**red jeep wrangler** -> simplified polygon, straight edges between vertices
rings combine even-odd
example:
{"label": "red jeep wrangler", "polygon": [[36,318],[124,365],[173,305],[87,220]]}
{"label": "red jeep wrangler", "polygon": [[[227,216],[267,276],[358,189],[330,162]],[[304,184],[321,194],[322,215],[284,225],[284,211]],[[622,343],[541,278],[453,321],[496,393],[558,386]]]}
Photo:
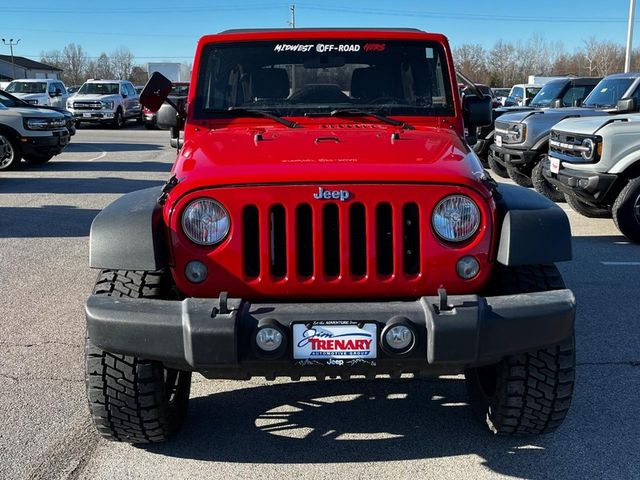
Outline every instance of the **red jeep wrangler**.
{"label": "red jeep wrangler", "polygon": [[[459,96],[450,48],[445,36],[413,30],[314,29],[310,30],[231,31],[204,37],[198,43],[186,109],[162,121],[175,128],[184,125],[184,141],[166,186],[129,193],[105,208],[91,224],[90,266],[101,270],[93,293],[87,301],[86,379],[92,418],[103,437],[135,443],[162,441],[184,422],[193,371],[213,379],[363,377],[464,373],[474,408],[493,433],[516,436],[552,432],[564,419],[571,400],[575,370],[574,339],[575,298],[552,263],[571,259],[571,232],[564,211],[533,191],[492,182],[469,147],[464,134],[491,120],[490,99],[482,94]],[[141,101],[152,111],[160,108],[172,85],[158,73],[146,85]]]}

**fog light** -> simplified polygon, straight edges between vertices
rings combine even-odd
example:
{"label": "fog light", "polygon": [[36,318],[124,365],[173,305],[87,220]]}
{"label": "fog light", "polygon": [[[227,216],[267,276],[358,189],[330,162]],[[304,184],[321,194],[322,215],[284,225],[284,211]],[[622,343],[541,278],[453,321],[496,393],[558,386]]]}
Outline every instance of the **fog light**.
{"label": "fog light", "polygon": [[256,345],[262,350],[266,352],[273,352],[279,349],[283,342],[284,338],[282,333],[276,328],[269,326],[264,326],[259,329],[256,334],[255,341],[256,339]]}
{"label": "fog light", "polygon": [[401,353],[410,349],[414,342],[414,335],[412,330],[407,326],[402,324],[398,324],[389,327],[384,334],[384,339],[386,346],[394,352]]}
{"label": "fog light", "polygon": [[204,281],[207,277],[208,271],[206,265],[199,261],[194,260],[188,263],[185,268],[185,273],[188,280],[193,283],[200,283]]}
{"label": "fog light", "polygon": [[456,267],[457,274],[462,278],[466,280],[471,279],[478,275],[480,268],[479,262],[475,257],[471,256],[465,256],[460,259],[457,264]]}

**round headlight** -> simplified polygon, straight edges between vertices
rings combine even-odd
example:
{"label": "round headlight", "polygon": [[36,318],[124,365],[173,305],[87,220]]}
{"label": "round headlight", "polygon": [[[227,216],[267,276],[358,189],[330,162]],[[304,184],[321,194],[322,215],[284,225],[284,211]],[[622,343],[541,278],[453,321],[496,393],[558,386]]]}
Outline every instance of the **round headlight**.
{"label": "round headlight", "polygon": [[480,224],[480,212],[478,207],[472,199],[462,195],[453,195],[444,198],[438,203],[433,212],[432,219],[432,223],[434,230],[438,236],[447,241],[458,242],[466,240],[475,234]]}
{"label": "round headlight", "polygon": [[581,152],[582,157],[586,160],[593,160],[595,155],[596,148],[595,147],[595,142],[590,138],[585,138],[582,142],[582,146],[586,149]]}
{"label": "round headlight", "polygon": [[229,231],[230,227],[230,220],[229,215],[225,208],[218,202],[211,199],[202,198],[193,201],[187,206],[182,215],[182,226],[184,232],[190,240],[199,245],[212,245],[220,242],[225,238]]}

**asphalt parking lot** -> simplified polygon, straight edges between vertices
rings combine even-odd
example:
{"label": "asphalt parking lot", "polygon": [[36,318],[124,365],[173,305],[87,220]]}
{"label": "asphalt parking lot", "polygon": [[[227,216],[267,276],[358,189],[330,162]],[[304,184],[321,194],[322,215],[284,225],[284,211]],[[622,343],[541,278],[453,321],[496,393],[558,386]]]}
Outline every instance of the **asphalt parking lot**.
{"label": "asphalt parking lot", "polygon": [[532,439],[491,438],[472,418],[462,377],[342,382],[207,381],[196,375],[188,419],[182,433],[166,444],[143,448],[99,440],[88,418],[83,381],[84,301],[92,288],[96,273],[87,267],[89,226],[99,210],[124,193],[164,183],[176,153],[168,146],[168,133],[132,127],[122,130],[80,129],[65,152],[44,165],[0,174],[0,475],[1,479],[66,478],[94,479],[331,478],[414,478],[463,479],[518,477],[538,479],[577,478],[640,479],[640,315],[639,311],[640,246],[627,243],[609,220],[586,219],[566,208],[573,227],[574,262],[559,265],[578,300],[576,393],[568,419],[556,434]]}

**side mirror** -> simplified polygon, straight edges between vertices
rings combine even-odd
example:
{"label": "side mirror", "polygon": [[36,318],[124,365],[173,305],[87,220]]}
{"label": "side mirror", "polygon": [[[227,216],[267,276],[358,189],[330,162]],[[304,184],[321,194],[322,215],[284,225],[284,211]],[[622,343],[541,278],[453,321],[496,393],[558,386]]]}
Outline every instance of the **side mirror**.
{"label": "side mirror", "polygon": [[524,106],[528,106],[530,103],[532,99],[533,98],[528,98],[524,100],[523,103]]}
{"label": "side mirror", "polygon": [[623,113],[636,112],[637,108],[636,102],[634,98],[628,98],[624,99],[620,99],[617,103],[617,113]]}
{"label": "side mirror", "polygon": [[574,100],[572,104],[573,107],[581,107],[582,104],[584,100],[583,98],[574,99]]}
{"label": "side mirror", "polygon": [[154,72],[148,81],[140,94],[140,103],[152,112],[157,112],[165,101],[171,91],[172,86],[172,82],[159,72]]}
{"label": "side mirror", "polygon": [[185,104],[185,99],[179,99],[176,103],[167,101],[167,105],[162,106],[157,112],[156,122],[158,127],[162,129],[170,129],[172,132],[172,137],[178,137],[177,133],[184,128],[184,119],[186,115]]}
{"label": "side mirror", "polygon": [[563,103],[562,99],[558,99],[560,98],[556,99],[550,104],[551,109],[552,108],[562,108],[564,104]]}
{"label": "side mirror", "polygon": [[475,144],[477,140],[477,127],[489,126],[492,122],[492,114],[491,97],[486,96],[479,98],[475,95],[465,95],[463,99],[463,118],[467,134],[467,142],[471,145]]}
{"label": "side mirror", "polygon": [[128,96],[129,95],[125,92],[122,92],[121,95],[123,98],[127,98]]}
{"label": "side mirror", "polygon": [[62,95],[62,92],[60,88],[56,88],[53,94],[49,95],[52,97],[58,97]]}

